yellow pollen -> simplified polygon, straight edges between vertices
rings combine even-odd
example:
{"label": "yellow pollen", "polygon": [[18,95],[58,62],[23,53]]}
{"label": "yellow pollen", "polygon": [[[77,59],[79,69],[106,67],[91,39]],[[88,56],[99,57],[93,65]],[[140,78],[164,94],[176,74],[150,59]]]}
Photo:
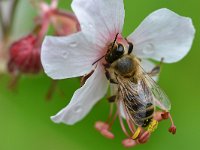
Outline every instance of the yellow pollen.
{"label": "yellow pollen", "polygon": [[151,132],[150,133],[154,132],[158,125],[158,121],[154,119],[153,119],[149,125],[147,131]]}

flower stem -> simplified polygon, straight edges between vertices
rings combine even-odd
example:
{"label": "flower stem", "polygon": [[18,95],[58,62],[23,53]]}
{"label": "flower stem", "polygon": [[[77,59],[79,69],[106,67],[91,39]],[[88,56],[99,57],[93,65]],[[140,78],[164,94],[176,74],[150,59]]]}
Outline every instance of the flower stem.
{"label": "flower stem", "polygon": [[53,94],[57,86],[58,81],[57,80],[53,80],[52,79],[51,84],[47,92],[46,96],[46,100],[49,101],[52,97]]}

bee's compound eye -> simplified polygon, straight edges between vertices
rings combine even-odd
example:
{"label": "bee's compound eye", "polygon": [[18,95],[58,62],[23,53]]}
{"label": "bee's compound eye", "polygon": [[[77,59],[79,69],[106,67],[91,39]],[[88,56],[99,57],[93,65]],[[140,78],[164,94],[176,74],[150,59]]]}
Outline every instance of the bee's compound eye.
{"label": "bee's compound eye", "polygon": [[118,48],[116,49],[116,53],[119,57],[120,56],[124,54],[124,46],[122,44],[118,44]]}

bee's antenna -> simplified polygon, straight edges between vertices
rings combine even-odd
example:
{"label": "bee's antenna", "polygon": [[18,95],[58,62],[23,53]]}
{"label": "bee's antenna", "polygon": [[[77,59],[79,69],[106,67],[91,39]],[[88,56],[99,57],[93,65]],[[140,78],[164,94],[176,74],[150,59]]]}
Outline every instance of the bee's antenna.
{"label": "bee's antenna", "polygon": [[101,57],[92,64],[93,65],[99,61],[104,57],[106,56],[104,55]]}
{"label": "bee's antenna", "polygon": [[118,32],[115,37],[114,41],[112,45],[112,49],[113,49],[116,41],[119,34]]}
{"label": "bee's antenna", "polygon": [[[115,37],[114,41],[112,45],[112,50],[113,48],[119,34],[118,32]],[[106,54],[104,55],[94,62],[92,65],[96,64],[96,63],[106,56]]]}

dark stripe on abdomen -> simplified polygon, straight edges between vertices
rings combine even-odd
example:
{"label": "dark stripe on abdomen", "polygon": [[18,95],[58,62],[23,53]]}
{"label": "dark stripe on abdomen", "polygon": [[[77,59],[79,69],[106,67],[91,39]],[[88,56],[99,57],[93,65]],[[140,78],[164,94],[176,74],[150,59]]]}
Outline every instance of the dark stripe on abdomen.
{"label": "dark stripe on abdomen", "polygon": [[152,119],[153,118],[154,108],[153,104],[151,103],[146,104],[146,106],[143,105],[138,103],[137,101],[138,104],[136,104],[136,103],[132,105],[132,110],[133,110],[135,111],[130,111],[130,113],[134,120],[137,125],[144,127],[148,126]]}

